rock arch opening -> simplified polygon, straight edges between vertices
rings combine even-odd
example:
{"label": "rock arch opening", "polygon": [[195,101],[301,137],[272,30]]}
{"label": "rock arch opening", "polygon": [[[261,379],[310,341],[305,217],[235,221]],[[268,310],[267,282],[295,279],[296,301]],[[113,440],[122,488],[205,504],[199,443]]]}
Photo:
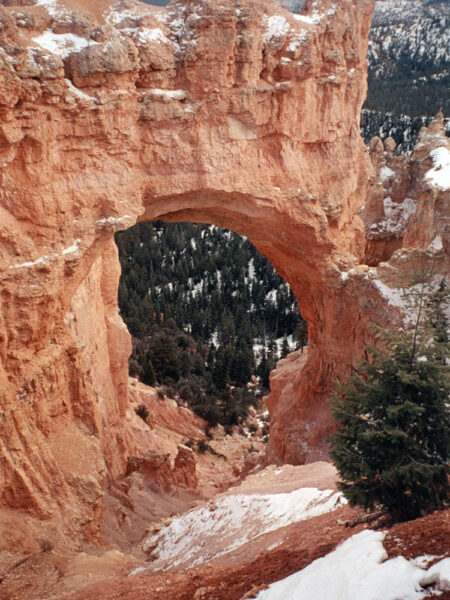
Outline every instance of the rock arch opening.
{"label": "rock arch opening", "polygon": [[[332,380],[351,366],[354,355],[363,339],[355,336],[352,347],[344,353],[342,349],[346,328],[354,326],[345,314],[349,307],[345,291],[330,294],[329,285],[337,290],[341,287],[342,277],[333,262],[335,245],[331,236],[322,237],[325,222],[311,218],[315,211],[305,210],[305,201],[290,209],[291,218],[287,219],[281,208],[283,192],[277,185],[264,188],[264,196],[256,197],[252,195],[211,189],[146,199],[144,212],[139,218],[139,222],[162,220],[169,222],[211,223],[237,232],[247,237],[263,255],[269,259],[283,279],[290,284],[299,301],[300,310],[309,324],[310,350],[308,357],[302,356],[295,366],[291,365],[290,382],[278,387],[278,392],[283,394],[283,402],[278,402],[277,393],[269,402],[274,420],[268,447],[268,460],[278,462],[288,461],[295,464],[326,457],[325,437],[331,429],[331,419],[326,401]],[[362,232],[356,222],[349,229],[351,243],[358,249],[358,239]],[[292,428],[291,417],[294,412],[301,415],[287,436],[285,427]],[[310,197],[312,204],[316,204],[316,197]],[[289,405],[290,416],[285,412]]]}
{"label": "rock arch opening", "polygon": [[119,310],[133,338],[133,350],[129,362],[131,375],[152,386],[158,385],[202,416],[213,426],[218,423],[229,428],[242,422],[251,406],[261,405],[262,396],[268,393],[270,371],[274,369],[278,360],[307,344],[307,324],[301,317],[291,288],[247,239],[228,230],[200,224],[168,224],[161,221],[153,223],[142,223],[116,235],[122,271],[119,287]]}

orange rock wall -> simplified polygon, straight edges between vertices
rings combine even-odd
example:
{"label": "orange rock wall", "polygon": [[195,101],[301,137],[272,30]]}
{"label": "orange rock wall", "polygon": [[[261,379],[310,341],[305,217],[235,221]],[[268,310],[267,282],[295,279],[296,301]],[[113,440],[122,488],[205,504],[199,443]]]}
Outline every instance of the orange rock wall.
{"label": "orange rock wall", "polygon": [[309,322],[310,342],[307,362],[294,384],[288,418],[274,405],[271,424],[278,432],[269,444],[268,459],[298,463],[325,456],[324,437],[331,425],[325,400],[333,378],[346,372],[363,347],[369,321],[383,322],[386,303],[363,275],[347,276],[365,254],[364,224],[355,214],[367,197],[373,169],[359,134],[359,114],[366,90],[366,50],[373,0],[305,2],[304,17],[296,18],[271,0],[174,1],[164,10],[128,0],[91,16],[50,0],[48,5],[0,7],[0,306],[0,404],[0,505],[21,508],[47,518],[70,506],[80,513],[99,511],[100,496],[85,491],[125,472],[131,443],[126,423],[128,335],[117,312],[116,293],[120,273],[112,234],[139,221],[158,219],[215,223],[246,235],[296,291],[302,313]]}

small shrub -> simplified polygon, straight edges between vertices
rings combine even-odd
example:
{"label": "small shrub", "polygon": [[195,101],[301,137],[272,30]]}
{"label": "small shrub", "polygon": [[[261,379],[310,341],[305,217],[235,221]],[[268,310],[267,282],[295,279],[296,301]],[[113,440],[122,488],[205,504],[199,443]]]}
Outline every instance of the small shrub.
{"label": "small shrub", "polygon": [[197,447],[198,451],[202,454],[206,453],[207,451],[211,451],[211,447],[209,443],[204,440],[199,440],[197,443]]}
{"label": "small shrub", "polygon": [[233,434],[233,425],[229,424],[227,424],[224,426],[224,430],[226,434],[232,436]]}
{"label": "small shrub", "polygon": [[149,411],[147,407],[143,404],[141,404],[135,408],[135,413],[146,423],[149,416]]}
{"label": "small shrub", "polygon": [[221,453],[217,452],[207,441],[203,440],[199,440],[197,443],[197,447],[198,451],[202,454],[208,452],[213,455],[223,459],[227,461],[227,457]]}

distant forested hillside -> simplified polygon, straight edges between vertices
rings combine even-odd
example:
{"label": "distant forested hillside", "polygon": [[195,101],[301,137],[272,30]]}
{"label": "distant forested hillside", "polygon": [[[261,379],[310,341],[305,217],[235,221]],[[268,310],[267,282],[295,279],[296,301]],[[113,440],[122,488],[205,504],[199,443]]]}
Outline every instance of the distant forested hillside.
{"label": "distant forested hillside", "polygon": [[253,375],[259,376],[262,388],[268,388],[268,376],[279,357],[307,342],[306,325],[300,317],[294,296],[289,286],[277,274],[271,265],[245,238],[214,226],[155,222],[140,224],[116,235],[122,269],[119,291],[119,304],[122,315],[133,337],[134,350],[130,363],[130,372],[149,384],[165,384],[210,420],[229,424],[235,421],[255,399],[246,387]]}
{"label": "distant forested hillside", "polygon": [[369,88],[366,108],[379,111],[406,114],[412,117],[428,115],[433,115],[442,107],[445,115],[450,115],[450,2],[446,0],[377,0],[371,29],[368,55],[369,73]]}

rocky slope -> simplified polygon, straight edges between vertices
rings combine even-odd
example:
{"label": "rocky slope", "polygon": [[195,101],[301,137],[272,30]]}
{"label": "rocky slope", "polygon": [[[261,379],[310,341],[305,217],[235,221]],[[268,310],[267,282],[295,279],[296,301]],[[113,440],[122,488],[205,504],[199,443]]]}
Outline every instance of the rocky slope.
{"label": "rocky slope", "polygon": [[399,598],[421,599],[438,597],[447,600],[450,592],[450,558],[448,550],[449,511],[438,512],[412,522],[399,524],[387,531],[374,531],[364,524],[346,528],[348,520],[360,515],[342,502],[334,487],[335,470],[326,462],[297,467],[268,468],[250,477],[241,485],[181,515],[152,525],[142,538],[145,553],[140,556],[114,551],[64,556],[53,550],[30,557],[29,562],[19,565],[6,576],[0,590],[1,598],[19,597],[23,600],[42,598],[50,600],[134,600],[145,598],[156,600],[241,600],[252,598],[297,598],[312,600],[321,594],[341,600],[374,600],[380,592],[384,600]]}
{"label": "rocky slope", "polygon": [[[109,8],[106,0],[89,15],[83,2],[42,0],[36,5],[0,7],[1,190],[0,195],[0,403],[0,464],[3,547],[19,546],[38,551],[39,539],[64,540],[79,544],[98,540],[109,489],[115,490],[134,457],[139,457],[139,436],[127,425],[129,336],[117,312],[118,261],[112,234],[140,220],[207,221],[245,234],[293,287],[309,327],[310,341],[307,359],[290,387],[288,412],[281,392],[270,404],[274,435],[269,438],[267,461],[299,464],[327,456],[324,438],[332,426],[326,401],[333,378],[345,375],[371,335],[367,324],[388,325],[402,316],[394,286],[421,262],[432,262],[442,274],[448,270],[448,190],[443,159],[448,146],[439,123],[423,137],[411,162],[402,162],[402,190],[415,202],[403,201],[395,177],[389,175],[391,157],[375,142],[373,167],[359,135],[359,116],[366,89],[366,48],[373,2],[369,0],[306,2],[298,18],[270,1],[172,3],[166,10],[127,0]],[[368,198],[363,216],[369,232],[381,231],[366,248],[363,221],[355,214]],[[370,181],[376,167],[381,178],[370,192]],[[377,262],[402,245],[387,264]],[[183,449],[179,461],[187,464],[189,453]],[[388,228],[394,214],[397,226]],[[404,213],[414,204],[415,214]]]}

